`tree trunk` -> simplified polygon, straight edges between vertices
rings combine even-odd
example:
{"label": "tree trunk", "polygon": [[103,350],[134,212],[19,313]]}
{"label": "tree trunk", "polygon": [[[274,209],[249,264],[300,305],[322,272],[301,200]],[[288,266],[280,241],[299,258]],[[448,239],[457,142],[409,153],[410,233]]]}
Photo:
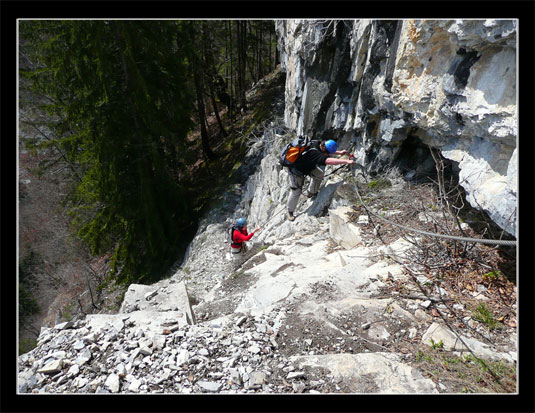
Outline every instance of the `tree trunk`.
{"label": "tree trunk", "polygon": [[201,131],[201,138],[203,151],[207,158],[211,160],[217,159],[217,155],[211,150],[209,143],[209,139],[206,127],[206,117],[205,106],[203,96],[203,90],[201,81],[198,69],[194,63],[193,71],[195,88],[196,92],[197,100],[197,108],[198,112]]}
{"label": "tree trunk", "polygon": [[240,93],[239,93],[241,110],[246,111],[246,93],[245,95],[246,87],[246,25],[247,21],[241,21],[239,26],[240,28],[238,39],[239,44],[239,48],[238,52],[240,57],[239,62]]}
{"label": "tree trunk", "polygon": [[[166,245],[167,235],[165,221],[158,206],[155,190],[152,184],[154,180],[154,171],[152,161],[145,150],[139,150],[139,162],[137,162],[137,178],[139,182],[139,189],[144,195],[144,202],[147,203],[146,210],[151,210],[155,212],[151,217],[151,227],[154,232],[149,235],[153,238],[157,237],[163,240],[160,245]],[[141,148],[145,147],[144,136],[141,131],[139,110],[136,106],[133,100],[135,89],[130,71],[135,69],[136,62],[131,59],[131,66],[128,65],[126,51],[131,45],[126,29],[123,33],[115,24],[115,34],[118,40],[118,44],[123,46],[121,53],[122,68],[124,73],[127,93],[126,105],[129,110],[134,127],[132,134],[136,144]],[[121,25],[124,31],[125,25]],[[151,247],[155,249],[158,247]]]}
{"label": "tree trunk", "polygon": [[272,63],[271,57],[271,53],[272,53],[271,49],[272,43],[272,32],[270,27],[269,31],[268,50],[268,71],[271,72],[272,70],[271,61]]}
{"label": "tree trunk", "polygon": [[263,51],[262,42],[263,38],[262,34],[262,27],[260,27],[258,31],[259,32],[258,51],[258,75],[257,73],[258,80],[262,78],[263,77],[262,62],[262,49]]}
{"label": "tree trunk", "polygon": [[242,102],[241,98],[243,87],[243,78],[242,63],[243,59],[242,52],[241,36],[242,28],[242,22],[237,21],[236,31],[237,45],[237,56],[238,60],[237,65],[237,97],[241,106]]}
{"label": "tree trunk", "polygon": [[[247,40],[246,42],[247,37],[253,37],[252,36],[252,29],[250,23],[249,25],[247,21],[245,23],[245,31],[246,35],[244,37],[244,53],[245,57],[244,61],[247,63],[247,67],[249,68],[250,77],[252,82],[256,81],[256,77],[254,71],[255,62],[255,58],[254,49],[253,52],[252,59],[247,59]],[[249,87],[247,83],[245,83],[245,89],[246,91]],[[247,26],[249,26],[249,35],[247,36]]]}
{"label": "tree trunk", "polygon": [[220,129],[220,133],[224,136],[227,135],[220,117],[215,97],[215,83],[218,76],[214,61],[213,52],[210,40],[208,37],[206,29],[203,23],[202,28],[202,37],[205,72],[204,78],[207,83],[209,95],[217,122]]}
{"label": "tree trunk", "polygon": [[227,136],[227,132],[226,132],[223,124],[220,118],[218,109],[212,84],[210,84],[209,90],[211,101],[214,111],[216,119],[220,129],[220,131],[223,136]]}
{"label": "tree trunk", "polygon": [[[197,101],[197,109],[201,131],[201,141],[204,155],[210,160],[217,159],[217,155],[210,149],[208,133],[206,127],[206,117],[205,106],[203,96],[203,87],[200,75],[201,69],[196,52],[193,47],[190,53],[190,57],[191,65],[190,69],[193,75],[194,82]],[[187,25],[187,30],[191,45],[195,46],[195,30],[191,22]]]}
{"label": "tree trunk", "polygon": [[277,47],[275,47],[275,54],[274,69],[276,68],[279,63],[280,58],[279,51]]}
{"label": "tree trunk", "polygon": [[233,65],[232,42],[232,25],[231,21],[228,21],[229,44],[230,66],[230,85],[229,89],[230,101],[229,110],[230,114],[230,118],[233,123],[234,119],[234,113],[233,108],[235,99],[235,95],[233,92],[234,83],[233,70]]}

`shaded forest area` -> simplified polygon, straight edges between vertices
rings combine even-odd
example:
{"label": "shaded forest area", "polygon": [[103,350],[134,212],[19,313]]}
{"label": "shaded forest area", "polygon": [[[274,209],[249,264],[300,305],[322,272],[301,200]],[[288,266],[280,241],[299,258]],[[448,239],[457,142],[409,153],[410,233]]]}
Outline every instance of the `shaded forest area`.
{"label": "shaded forest area", "polygon": [[151,283],[161,279],[182,256],[196,229],[196,222],[246,150],[245,131],[262,120],[259,112],[251,113],[245,93],[251,86],[275,70],[279,62],[273,21],[88,21],[19,21],[19,320],[20,352],[31,350],[39,333],[38,326],[70,319],[76,313],[101,311],[99,297],[111,285],[126,286],[133,282]]}

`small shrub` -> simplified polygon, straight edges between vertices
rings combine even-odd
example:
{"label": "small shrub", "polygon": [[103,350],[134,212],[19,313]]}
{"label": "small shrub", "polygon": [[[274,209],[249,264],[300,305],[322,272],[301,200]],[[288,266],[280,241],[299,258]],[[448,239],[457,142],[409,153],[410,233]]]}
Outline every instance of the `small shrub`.
{"label": "small shrub", "polygon": [[107,285],[107,281],[104,281],[100,283],[96,286],[96,290],[98,294],[99,293],[103,291],[106,287]]}
{"label": "small shrub", "polygon": [[443,349],[443,347],[444,345],[442,340],[438,341],[440,342],[435,343],[433,339],[431,339],[431,345],[432,349],[437,350]]}
{"label": "small shrub", "polygon": [[383,179],[379,178],[373,180],[368,183],[368,187],[370,190],[387,188],[392,186],[391,182],[387,179]]}
{"label": "small shrub", "polygon": [[457,364],[462,363],[462,359],[459,357],[447,357],[447,355],[444,359],[444,364],[448,366]]}
{"label": "small shrub", "polygon": [[[452,352],[427,350],[417,351],[415,361],[420,363],[419,368],[425,375],[434,378],[440,378],[441,381],[446,382],[451,380],[451,384],[457,389],[454,391],[472,393],[485,392],[514,392],[516,385],[516,367],[503,361],[496,362],[478,359],[470,354],[456,356]],[[433,343],[436,347],[440,347],[441,341],[437,343]]]}
{"label": "small shrub", "polygon": [[126,294],[126,290],[124,290],[116,297],[115,302],[115,310],[119,310],[124,300],[125,294]]}
{"label": "small shrub", "polygon": [[500,325],[498,321],[494,317],[492,313],[486,306],[484,303],[482,303],[474,310],[473,315],[474,320],[478,321],[484,324],[491,330],[499,327]]}
{"label": "small shrub", "polygon": [[232,274],[232,278],[236,278],[242,276],[248,276],[251,274],[246,273],[245,270],[242,270],[235,272]]}
{"label": "small shrub", "polygon": [[428,362],[432,362],[432,358],[427,354],[421,351],[418,351],[416,357],[416,361],[422,361],[424,360]]}
{"label": "small shrub", "polygon": [[501,276],[501,272],[498,270],[496,271],[492,271],[483,275],[483,278],[490,279],[490,280],[494,280],[500,277]]}
{"label": "small shrub", "polygon": [[31,283],[31,280],[34,269],[42,265],[42,259],[39,253],[32,250],[31,249],[28,253],[19,259],[19,279],[23,284],[27,284]]}

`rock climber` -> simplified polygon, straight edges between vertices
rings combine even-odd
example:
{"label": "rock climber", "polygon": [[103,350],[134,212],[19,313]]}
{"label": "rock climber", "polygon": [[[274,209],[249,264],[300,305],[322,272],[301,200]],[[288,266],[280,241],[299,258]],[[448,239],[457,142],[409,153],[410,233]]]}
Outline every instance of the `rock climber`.
{"label": "rock climber", "polygon": [[289,170],[289,179],[291,192],[288,199],[287,206],[287,219],[294,222],[294,212],[301,194],[305,175],[309,175],[312,177],[306,196],[313,199],[317,194],[324,176],[325,165],[336,165],[347,164],[351,165],[354,161],[351,159],[343,159],[331,158],[330,155],[343,155],[347,154],[347,150],[337,151],[337,143],[333,140],[329,140],[318,143],[302,153],[300,157]]}
{"label": "rock climber", "polygon": [[232,254],[238,254],[246,251],[246,246],[245,248],[244,242],[250,240],[254,234],[260,230],[260,228],[256,229],[250,233],[247,232],[247,224],[246,219],[242,217],[236,221],[236,225],[232,228],[231,235],[231,250]]}

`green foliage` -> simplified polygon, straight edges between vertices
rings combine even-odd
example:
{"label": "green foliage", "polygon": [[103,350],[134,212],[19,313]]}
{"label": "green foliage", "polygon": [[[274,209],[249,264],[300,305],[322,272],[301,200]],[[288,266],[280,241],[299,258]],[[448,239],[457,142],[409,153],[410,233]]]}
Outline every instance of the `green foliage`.
{"label": "green foliage", "polygon": [[244,272],[247,270],[238,270],[240,271],[233,272],[232,277],[232,278],[236,279],[235,278],[246,276],[248,276],[251,274]]}
{"label": "green foliage", "polygon": [[67,321],[72,321],[72,320],[74,316],[75,308],[75,304],[71,302],[62,307],[62,314],[63,318]]}
{"label": "green foliage", "polygon": [[448,356],[444,357],[444,361],[443,361],[446,366],[455,365],[463,362],[463,360],[459,357],[446,357]]}
{"label": "green foliage", "polygon": [[472,315],[474,319],[484,324],[491,330],[501,327],[501,325],[494,317],[494,316],[484,303],[480,303],[474,310]]}
{"label": "green foliage", "polygon": [[486,279],[494,280],[502,276],[501,272],[498,270],[494,271],[492,271],[483,275],[483,278],[488,278]]}
{"label": "green foliage", "polygon": [[31,250],[28,253],[19,259],[19,290],[18,301],[19,305],[18,309],[19,319],[19,323],[23,324],[31,316],[40,312],[40,308],[30,289],[32,283],[34,268],[41,263],[41,258],[37,253]]}
{"label": "green foliage", "polygon": [[[33,152],[47,148],[61,154],[61,159],[74,171],[75,183],[65,203],[78,236],[84,240],[94,254],[112,253],[111,264],[114,281],[126,284],[133,282],[152,282],[160,278],[178,257],[180,249],[191,239],[197,216],[213,197],[213,178],[201,186],[193,168],[187,168],[199,160],[198,147],[191,150],[188,134],[195,125],[193,118],[197,115],[194,82],[196,76],[207,102],[209,92],[218,99],[229,93],[234,104],[238,101],[237,91],[244,96],[245,89],[275,67],[276,38],[272,21],[190,21],[22,20],[19,24],[20,49],[26,60],[33,63],[32,67],[21,66],[20,76],[44,102],[40,108],[48,117],[48,139],[28,141],[28,148]],[[233,161],[241,157],[232,138]],[[206,156],[208,144],[203,136],[203,150]],[[222,165],[211,163],[210,169],[216,170]],[[239,142],[241,153],[247,148]],[[239,71],[240,85],[235,84]],[[240,52],[240,65],[235,64]],[[226,177],[226,168],[220,176]],[[50,168],[50,163],[40,167]]]}
{"label": "green foliage", "polygon": [[419,361],[424,361],[431,362],[432,360],[431,356],[428,354],[421,351],[418,351],[416,355],[416,361],[421,362]]}
{"label": "green foliage", "polygon": [[68,200],[73,224],[79,236],[90,246],[93,253],[98,254],[113,249],[112,269],[119,282],[155,281],[176,258],[177,246],[183,241],[184,231],[192,220],[188,182],[177,181],[176,172],[180,163],[180,153],[186,145],[186,136],[191,127],[191,95],[188,83],[185,45],[182,41],[181,22],[165,21],[20,21],[21,36],[25,39],[25,50],[34,61],[40,62],[40,68],[21,71],[21,76],[31,81],[37,92],[48,97],[49,103],[44,108],[53,120],[48,126],[54,131],[55,139],[41,143],[41,147],[53,145],[81,172],[81,178]]}
{"label": "green foliage", "polygon": [[470,354],[459,356],[447,351],[436,351],[432,350],[417,351],[415,357],[418,369],[422,371],[424,375],[428,375],[435,380],[439,380],[444,383],[448,383],[455,388],[454,392],[478,393],[495,392],[512,392],[516,391],[516,369],[514,364],[510,364],[503,361],[496,362],[492,361],[484,360],[474,357]]}
{"label": "green foliage", "polygon": [[378,189],[382,189],[387,188],[392,186],[391,182],[387,179],[379,178],[377,179],[371,180],[368,184],[368,188],[371,190]]}
{"label": "green foliage", "polygon": [[117,312],[119,311],[122,304],[123,303],[126,292],[126,289],[125,289],[116,297],[114,305],[116,307],[114,308]]}
{"label": "green foliage", "polygon": [[431,348],[434,350],[438,350],[443,349],[444,345],[443,346],[443,342],[441,339],[440,341],[435,343],[433,339],[431,339]]}

